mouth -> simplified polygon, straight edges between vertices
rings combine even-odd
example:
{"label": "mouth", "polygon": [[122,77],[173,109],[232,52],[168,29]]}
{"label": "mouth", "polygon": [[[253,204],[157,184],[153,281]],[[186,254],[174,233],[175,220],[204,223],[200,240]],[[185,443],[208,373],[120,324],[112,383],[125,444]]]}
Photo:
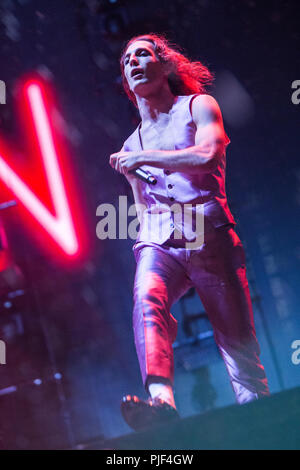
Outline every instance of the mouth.
{"label": "mouth", "polygon": [[137,69],[133,69],[131,73],[131,77],[139,77],[143,75],[143,69],[139,68],[135,68]]}

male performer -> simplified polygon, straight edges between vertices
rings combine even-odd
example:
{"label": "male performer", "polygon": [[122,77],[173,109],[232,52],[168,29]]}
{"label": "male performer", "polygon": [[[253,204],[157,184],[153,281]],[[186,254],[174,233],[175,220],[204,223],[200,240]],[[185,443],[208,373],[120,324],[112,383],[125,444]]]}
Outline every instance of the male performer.
{"label": "male performer", "polygon": [[[157,422],[174,418],[177,414],[173,393],[173,355],[172,344],[176,337],[177,323],[169,311],[171,307],[192,285],[197,290],[213,328],[215,339],[226,366],[237,402],[242,404],[269,394],[266,376],[259,358],[260,351],[255,332],[252,308],[247,278],[243,246],[235,231],[235,222],[227,204],[225,185],[226,146],[230,142],[224,130],[220,108],[212,96],[205,94],[205,85],[211,81],[212,75],[202,63],[190,61],[172,46],[161,36],[151,34],[132,38],[127,44],[121,57],[121,67],[125,91],[140,111],[141,123],[124,144],[120,152],[111,155],[110,164],[127,178],[132,188],[141,226],[139,236],[134,248],[137,265],[134,288],[134,301],[133,322],[136,347],[144,385],[151,398],[144,401],[135,396],[125,396],[121,408],[125,419],[130,426],[137,430]],[[175,203],[179,204],[184,214],[184,205],[190,204],[194,215],[204,212],[204,243],[187,248],[196,235],[191,218],[184,218],[181,224],[176,221],[171,206]],[[153,175],[158,182],[154,185],[143,181],[132,171],[140,167]]]}

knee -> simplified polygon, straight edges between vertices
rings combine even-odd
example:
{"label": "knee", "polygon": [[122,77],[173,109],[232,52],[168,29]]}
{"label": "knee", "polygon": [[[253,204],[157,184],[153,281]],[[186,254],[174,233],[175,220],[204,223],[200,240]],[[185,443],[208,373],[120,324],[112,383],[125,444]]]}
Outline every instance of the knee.
{"label": "knee", "polygon": [[168,301],[168,295],[166,286],[163,280],[157,273],[151,272],[147,272],[143,278],[138,282],[136,282],[134,289],[134,299],[135,309],[142,307],[144,310],[150,308],[166,308]]}

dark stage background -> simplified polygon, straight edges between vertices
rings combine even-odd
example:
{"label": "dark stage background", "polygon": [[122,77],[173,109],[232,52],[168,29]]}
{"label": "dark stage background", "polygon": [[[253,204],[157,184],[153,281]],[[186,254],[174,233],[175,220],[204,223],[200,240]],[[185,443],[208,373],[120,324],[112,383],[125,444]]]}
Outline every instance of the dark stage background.
{"label": "dark stage background", "polygon": [[[90,248],[80,265],[62,264],[53,251],[48,252],[38,238],[45,238],[42,231],[33,234],[22,221],[20,204],[0,212],[15,261],[23,273],[22,287],[12,296],[1,292],[0,339],[6,342],[6,364],[0,365],[0,432],[3,448],[67,448],[97,438],[106,439],[130,432],[119,413],[121,395],[132,393],[144,396],[134,346],[131,322],[132,292],[135,264],[132,250],[133,240],[99,240],[96,236],[96,208],[103,203],[118,204],[119,195],[132,196],[126,180],[111,169],[108,162],[110,154],[120,149],[123,142],[139,122],[135,109],[122,91],[118,60],[123,43],[133,35],[152,31],[164,33],[183,48],[192,59],[203,61],[215,73],[216,81],[210,91],[219,100],[226,129],[231,141],[227,154],[227,192],[231,209],[238,223],[237,230],[246,250],[257,333],[271,392],[300,386],[300,366],[292,362],[292,342],[300,340],[299,299],[299,208],[300,200],[299,121],[300,105],[292,102],[292,84],[299,76],[299,25],[297,2],[287,1],[260,2],[253,0],[234,1],[200,0],[189,1],[81,0],[2,0],[0,6],[0,79],[6,83],[6,104],[0,104],[0,137],[11,141],[17,150],[17,163],[26,164],[26,150],[14,99],[16,86],[22,75],[36,71],[47,80],[55,91],[59,111],[56,117],[65,140],[84,212],[84,223]],[[225,368],[216,348],[199,299],[192,293],[173,307],[172,312],[179,322],[179,331],[175,349],[176,373],[175,396],[180,414],[184,417],[233,404],[234,399]],[[9,196],[1,183],[0,204]]]}

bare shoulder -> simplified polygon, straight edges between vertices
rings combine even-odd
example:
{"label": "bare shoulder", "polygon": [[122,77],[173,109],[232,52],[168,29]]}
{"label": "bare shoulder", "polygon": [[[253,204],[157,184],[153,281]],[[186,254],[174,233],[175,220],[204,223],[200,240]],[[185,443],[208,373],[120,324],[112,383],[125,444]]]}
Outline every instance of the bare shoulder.
{"label": "bare shoulder", "polygon": [[196,96],[193,100],[191,106],[191,111],[193,119],[196,124],[201,124],[203,125],[207,123],[217,121],[222,118],[220,108],[215,98],[210,95],[206,94],[202,94]]}

